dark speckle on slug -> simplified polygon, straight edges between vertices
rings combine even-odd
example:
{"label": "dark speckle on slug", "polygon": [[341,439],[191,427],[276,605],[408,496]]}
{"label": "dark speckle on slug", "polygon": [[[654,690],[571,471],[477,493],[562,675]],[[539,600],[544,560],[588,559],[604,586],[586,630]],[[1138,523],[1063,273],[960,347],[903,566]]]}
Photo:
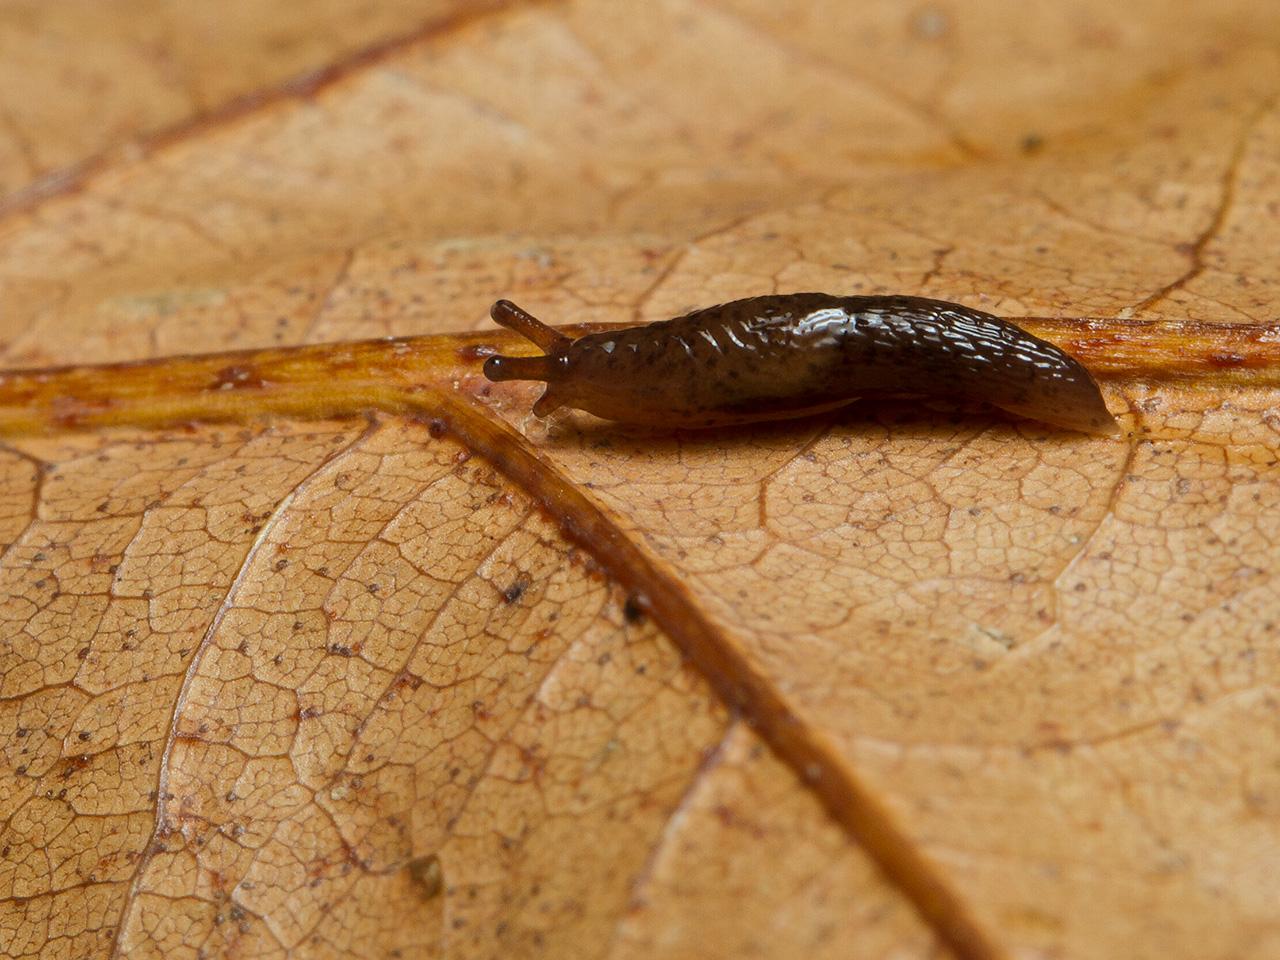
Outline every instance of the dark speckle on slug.
{"label": "dark speckle on slug", "polygon": [[543,348],[545,356],[517,358],[496,355],[485,361],[484,373],[491,381],[541,379],[549,385],[532,410],[542,417],[563,406],[581,409],[610,420],[685,428],[781,419],[837,408],[864,397],[933,396],[985,402],[1023,417],[1074,430],[1114,433],[1117,428],[1095,381],[1081,364],[1059,348],[1000,318],[955,303],[904,296],[835,296],[816,292],[746,298],[703,309],[676,319],[570,339],[506,300],[496,302],[491,317]]}

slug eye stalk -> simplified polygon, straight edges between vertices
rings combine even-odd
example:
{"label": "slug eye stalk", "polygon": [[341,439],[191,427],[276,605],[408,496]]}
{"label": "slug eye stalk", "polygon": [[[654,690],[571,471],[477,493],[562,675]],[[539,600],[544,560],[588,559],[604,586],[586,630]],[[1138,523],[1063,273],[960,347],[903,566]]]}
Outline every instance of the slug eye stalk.
{"label": "slug eye stalk", "polygon": [[499,355],[488,358],[482,371],[489,380],[497,382],[512,380],[536,380],[549,381],[555,378],[557,369],[563,367],[566,353],[573,341],[506,299],[495,302],[491,308],[491,318],[498,324],[519,334],[544,350],[547,355],[540,357],[511,357]]}
{"label": "slug eye stalk", "polygon": [[[490,357],[483,366],[483,373],[490,381],[535,380],[551,383],[561,377],[568,366],[568,351],[573,341],[505,298],[494,303],[490,310],[491,318],[498,324],[519,334],[545,351],[546,355],[537,357],[513,357],[498,355]],[[545,416],[562,404],[552,397],[553,385],[549,385],[547,390],[535,404],[533,410],[538,416]]]}
{"label": "slug eye stalk", "polygon": [[534,380],[549,381],[552,376],[552,365],[554,358],[550,356],[530,357],[512,357],[496,355],[487,359],[483,367],[483,373],[490,381],[499,382],[514,380]]}
{"label": "slug eye stalk", "polygon": [[503,299],[494,303],[490,310],[491,318],[498,324],[519,334],[540,347],[549,354],[567,349],[573,341],[539,320],[510,301]]}

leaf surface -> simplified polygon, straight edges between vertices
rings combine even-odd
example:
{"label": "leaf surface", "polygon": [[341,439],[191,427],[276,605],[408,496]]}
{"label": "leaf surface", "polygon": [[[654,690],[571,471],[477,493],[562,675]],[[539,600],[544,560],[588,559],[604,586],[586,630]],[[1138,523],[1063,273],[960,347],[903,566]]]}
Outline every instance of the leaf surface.
{"label": "leaf surface", "polygon": [[[669,2],[637,10],[615,4],[399,5],[234,8],[211,43],[197,12],[12,6],[0,36],[51,76],[43,102],[10,85],[0,104],[0,352],[7,367],[74,366],[0,378],[0,746],[0,948],[6,956],[270,956],[1269,957],[1278,950],[1280,739],[1276,718],[1280,472],[1277,58],[1274,9],[1248,2],[1177,14],[1162,4],[1032,6],[1012,22],[999,4],[938,6]],[[484,384],[476,347],[510,343],[487,323],[488,302],[509,295],[552,323],[656,320],[718,300],[801,288],[937,296],[1017,318],[1075,350],[1100,372],[1124,439],[1082,438],[938,404],[865,406],[806,421],[706,434],[610,428],[578,416],[536,421],[528,387]],[[114,77],[89,120],[69,47],[30,38],[101,35],[83,69]],[[260,351],[201,361],[173,355],[230,349]],[[389,335],[419,340],[298,348]]]}

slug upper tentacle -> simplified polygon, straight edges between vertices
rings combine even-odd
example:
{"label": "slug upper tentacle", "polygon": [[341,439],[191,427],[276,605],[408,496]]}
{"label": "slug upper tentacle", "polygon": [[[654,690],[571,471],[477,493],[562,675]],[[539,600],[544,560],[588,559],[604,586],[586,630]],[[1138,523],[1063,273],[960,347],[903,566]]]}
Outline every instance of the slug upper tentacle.
{"label": "slug upper tentacle", "polygon": [[569,368],[569,353],[575,341],[537,319],[508,300],[498,300],[491,308],[491,318],[500,325],[520,334],[546,351],[545,356],[513,358],[499,355],[488,358],[483,369],[486,377],[492,381],[499,382],[507,380],[540,380],[548,383],[548,387],[532,409],[536,415],[545,417],[563,404],[556,397],[556,386]]}
{"label": "slug upper tentacle", "polygon": [[817,292],[749,298],[703,309],[672,320],[570,339],[506,300],[493,304],[492,319],[541,347],[546,355],[532,358],[490,357],[483,367],[489,380],[540,379],[549,385],[533,409],[541,417],[561,406],[576,407],[610,420],[681,427],[704,427],[793,417],[838,407],[863,397],[925,395],[986,402],[1017,415],[1076,430],[1115,433],[1115,422],[1092,375],[1073,357],[1006,320],[954,303],[907,296],[835,296]]}

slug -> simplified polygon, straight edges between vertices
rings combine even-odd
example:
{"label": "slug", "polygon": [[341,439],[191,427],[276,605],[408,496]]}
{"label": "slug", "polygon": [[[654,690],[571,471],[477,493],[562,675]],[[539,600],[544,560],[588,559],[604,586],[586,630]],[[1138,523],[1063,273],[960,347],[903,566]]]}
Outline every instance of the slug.
{"label": "slug", "polygon": [[540,380],[549,384],[532,411],[543,418],[562,406],[585,410],[602,418],[629,423],[696,428],[788,418],[834,409],[862,398],[921,395],[985,402],[1021,417],[1087,433],[1116,433],[1115,423],[1091,374],[1069,354],[1005,320],[958,304],[908,296],[836,296],[815,292],[748,298],[702,309],[676,319],[571,339],[505,299],[492,305],[493,321],[520,334],[546,351],[542,357],[491,356],[483,366],[489,381]]}

